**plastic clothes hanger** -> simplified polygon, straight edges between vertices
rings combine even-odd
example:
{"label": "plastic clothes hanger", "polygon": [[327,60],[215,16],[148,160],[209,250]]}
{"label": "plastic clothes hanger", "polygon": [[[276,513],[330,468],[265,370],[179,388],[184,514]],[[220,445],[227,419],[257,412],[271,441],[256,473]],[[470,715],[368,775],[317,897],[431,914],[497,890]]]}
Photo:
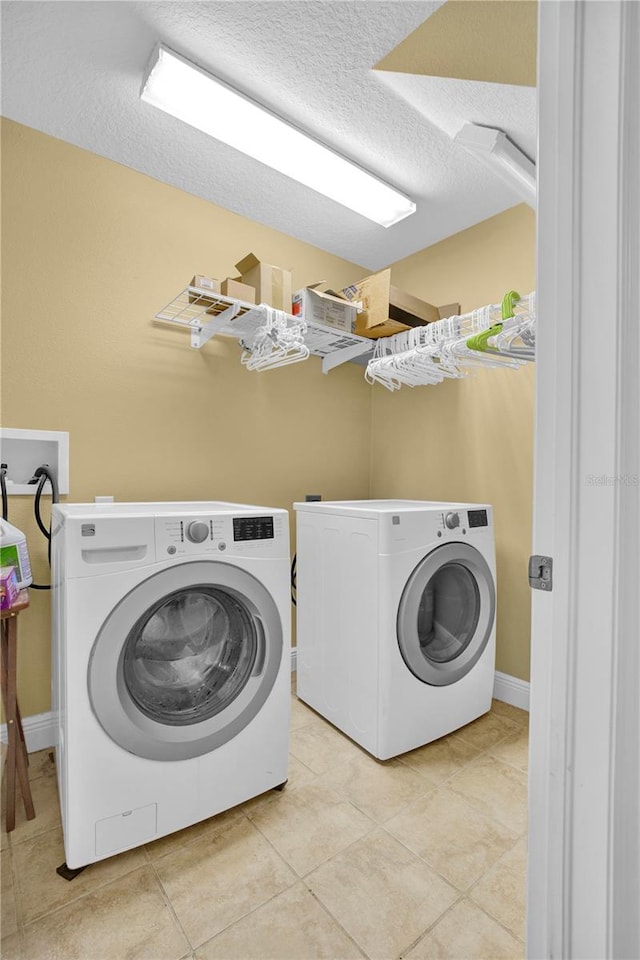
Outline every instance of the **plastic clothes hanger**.
{"label": "plastic clothes hanger", "polygon": [[501,332],[503,326],[503,322],[513,317],[515,303],[521,299],[519,293],[511,289],[504,297],[502,301],[502,322],[498,323],[491,327],[471,337],[467,341],[467,345],[470,349],[482,352],[490,352],[487,342],[489,338]]}
{"label": "plastic clothes hanger", "polygon": [[269,307],[265,307],[263,320],[251,337],[242,341],[243,351],[240,361],[250,370],[265,370],[283,366],[306,359],[310,352],[303,339],[307,328],[303,320],[291,317],[282,311]]}

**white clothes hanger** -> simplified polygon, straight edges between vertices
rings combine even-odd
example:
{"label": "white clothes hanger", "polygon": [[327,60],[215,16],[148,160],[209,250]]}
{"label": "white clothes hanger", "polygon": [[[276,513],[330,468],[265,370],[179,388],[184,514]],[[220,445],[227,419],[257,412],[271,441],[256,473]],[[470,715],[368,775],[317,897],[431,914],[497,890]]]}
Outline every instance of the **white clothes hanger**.
{"label": "white clothes hanger", "polygon": [[306,359],[311,352],[304,342],[304,335],[308,329],[303,319],[293,317],[280,310],[269,307],[263,307],[264,319],[251,336],[242,341],[243,351],[240,361],[250,370],[265,370],[280,367]]}
{"label": "white clothes hanger", "polygon": [[[534,359],[535,335],[535,292],[512,303],[514,317],[503,321],[503,304],[492,304],[475,310],[465,315],[442,319],[433,323],[408,330],[389,338],[380,338],[365,372],[365,379],[370,383],[378,382],[390,390],[398,389],[403,385],[413,386],[440,383],[446,378],[460,378],[479,368],[498,367],[519,368],[523,363]],[[498,324],[502,325],[501,330],[493,337],[488,338],[485,350],[468,347],[469,338]],[[510,297],[516,298],[517,294],[509,293]]]}

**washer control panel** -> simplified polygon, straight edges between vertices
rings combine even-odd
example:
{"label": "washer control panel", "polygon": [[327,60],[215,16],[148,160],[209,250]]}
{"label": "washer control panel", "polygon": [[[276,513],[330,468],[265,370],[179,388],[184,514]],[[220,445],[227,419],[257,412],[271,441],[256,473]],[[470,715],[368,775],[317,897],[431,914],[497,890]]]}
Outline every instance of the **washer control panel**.
{"label": "washer control panel", "polygon": [[233,518],[233,535],[234,541],[274,539],[274,520],[273,516],[262,516],[260,517],[245,517]]}
{"label": "washer control panel", "polygon": [[470,528],[480,527],[484,527],[488,526],[488,517],[487,510],[484,509],[468,510],[468,522]]}
{"label": "washer control panel", "polygon": [[164,559],[226,554],[235,555],[278,556],[289,549],[286,516],[280,515],[233,516],[229,514],[209,516],[191,516],[155,517],[156,556],[158,560]]}
{"label": "washer control panel", "polygon": [[491,528],[491,518],[488,510],[484,508],[466,509],[455,508],[438,514],[438,537],[447,536],[473,535],[474,531],[482,532],[482,528]]}

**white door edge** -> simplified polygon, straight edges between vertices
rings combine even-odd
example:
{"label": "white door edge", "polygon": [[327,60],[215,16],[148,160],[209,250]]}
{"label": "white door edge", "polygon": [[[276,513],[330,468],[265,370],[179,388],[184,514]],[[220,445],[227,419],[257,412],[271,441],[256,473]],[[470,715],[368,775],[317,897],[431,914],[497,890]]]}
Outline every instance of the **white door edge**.
{"label": "white door edge", "polygon": [[638,318],[640,259],[640,204],[638,183],[640,121],[637,52],[640,45],[640,12],[636,3],[567,1],[539,4],[538,331],[534,529],[533,552],[550,555],[555,563],[553,593],[533,592],[527,956],[563,958],[639,957],[640,953],[638,910],[640,739],[638,704],[639,491]]}

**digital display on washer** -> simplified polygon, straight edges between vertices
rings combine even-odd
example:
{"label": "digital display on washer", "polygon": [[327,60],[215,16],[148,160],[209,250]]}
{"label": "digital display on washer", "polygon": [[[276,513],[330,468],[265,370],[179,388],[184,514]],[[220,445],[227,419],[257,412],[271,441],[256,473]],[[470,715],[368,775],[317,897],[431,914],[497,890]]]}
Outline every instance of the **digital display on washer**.
{"label": "digital display on washer", "polygon": [[468,510],[468,524],[470,528],[488,526],[487,510]]}
{"label": "digital display on washer", "polygon": [[273,517],[269,516],[263,517],[251,517],[233,518],[233,523],[234,541],[241,541],[270,539],[274,539],[274,524]]}

